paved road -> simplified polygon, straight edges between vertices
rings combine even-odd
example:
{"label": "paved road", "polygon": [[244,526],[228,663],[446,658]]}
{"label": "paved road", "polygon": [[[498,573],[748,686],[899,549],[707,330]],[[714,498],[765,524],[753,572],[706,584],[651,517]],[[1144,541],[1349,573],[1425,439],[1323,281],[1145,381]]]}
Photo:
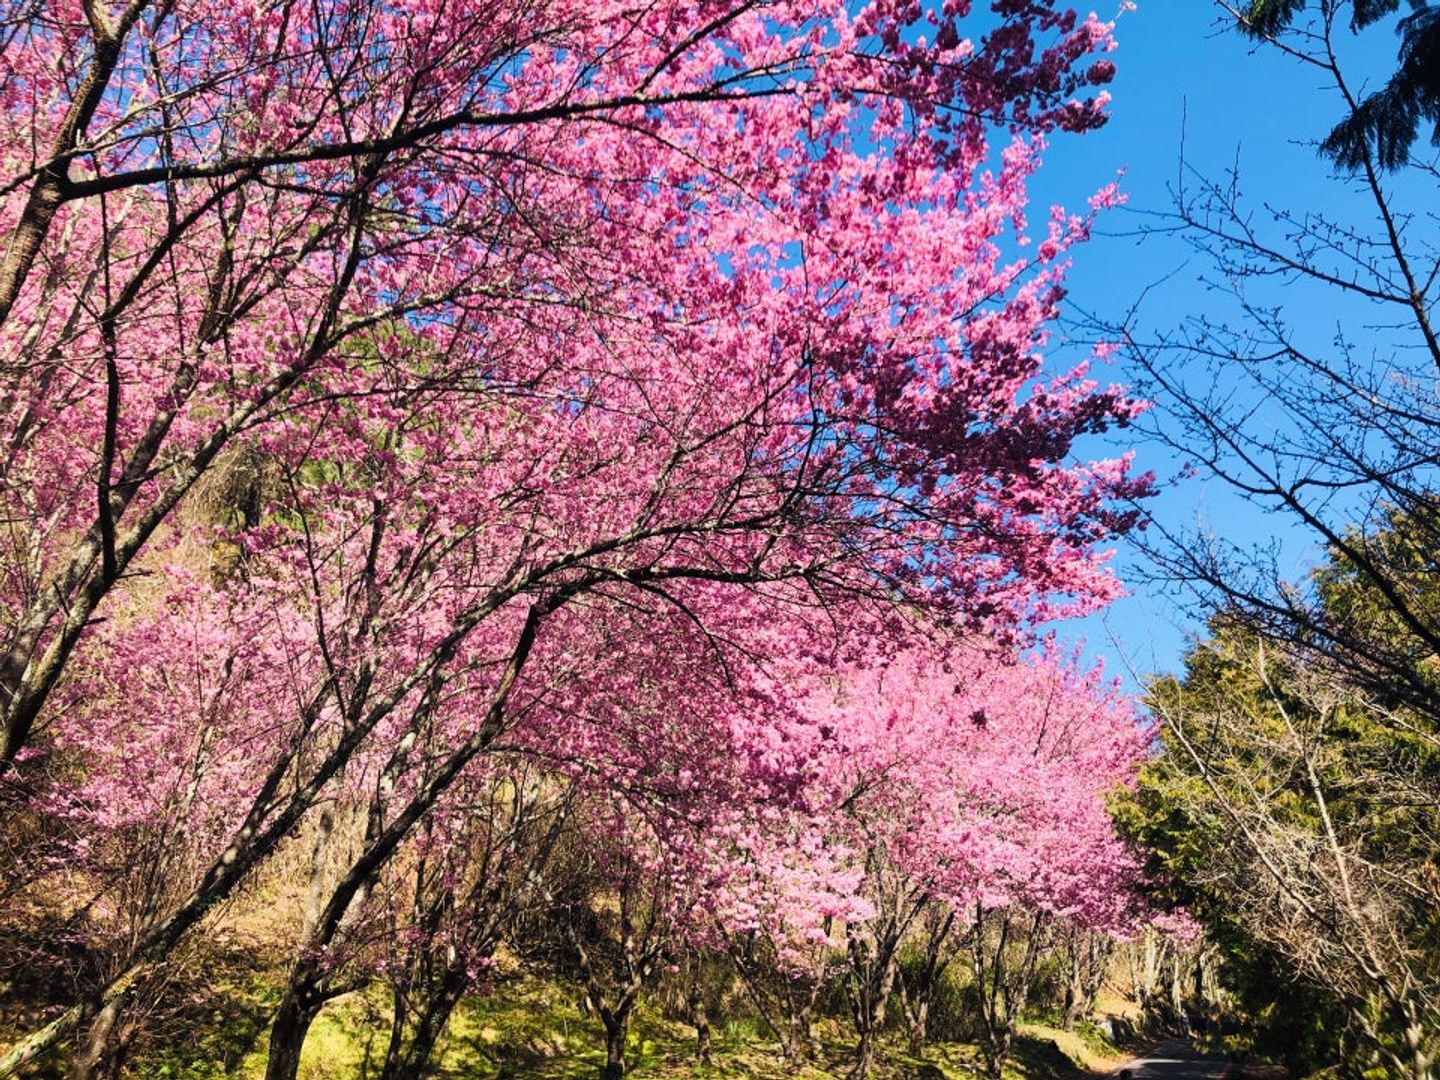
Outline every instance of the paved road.
{"label": "paved road", "polygon": [[1225,1074],[1228,1063],[1224,1055],[1205,1055],[1200,1053],[1186,1040],[1176,1040],[1159,1046],[1144,1057],[1133,1060],[1125,1068],[1135,1080],[1217,1080]]}

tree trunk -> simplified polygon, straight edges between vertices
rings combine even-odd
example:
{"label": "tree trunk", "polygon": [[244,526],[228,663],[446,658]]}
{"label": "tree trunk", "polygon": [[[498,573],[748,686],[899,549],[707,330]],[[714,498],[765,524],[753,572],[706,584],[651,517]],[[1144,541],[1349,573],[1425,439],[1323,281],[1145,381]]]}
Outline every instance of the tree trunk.
{"label": "tree trunk", "polygon": [[448,1021],[449,1009],[443,1019],[427,1016],[408,1041],[402,1040],[397,1044],[393,1042],[389,1048],[380,1075],[380,1080],[419,1080],[424,1074],[433,1056],[439,1037]]}
{"label": "tree trunk", "polygon": [[848,1080],[865,1080],[873,1067],[875,1059],[876,1041],[876,1032],[872,1029],[866,1029],[860,1033],[860,1037],[855,1054],[855,1060],[851,1071],[847,1074]]}
{"label": "tree trunk", "polygon": [[312,996],[303,984],[299,987],[292,981],[278,1010],[271,1031],[264,1080],[295,1080],[300,1063],[301,1052],[309,1029],[320,1009],[306,1000]]}
{"label": "tree trunk", "polygon": [[780,1041],[782,1055],[787,1061],[796,1062],[804,1060],[808,1055],[810,1043],[810,1027],[808,1010],[802,1009],[787,1013],[785,1027],[776,1030],[776,1034]]}
{"label": "tree trunk", "polygon": [[908,1047],[912,1056],[918,1057],[922,1055],[927,1041],[928,1015],[930,1007],[930,993],[926,991],[921,993],[914,1001],[909,1015]]}
{"label": "tree trunk", "polygon": [[895,978],[895,992],[899,998],[906,1029],[908,1050],[913,1057],[922,1057],[927,1040],[928,1018],[939,965],[927,962],[917,978],[908,978],[898,969]]}
{"label": "tree trunk", "polygon": [[[987,946],[985,928],[987,913],[977,906],[972,943],[972,968],[980,995],[980,1016],[983,1024],[982,1045],[987,1074],[993,1080],[999,1080],[1012,1045],[1016,1026],[1022,1016],[1031,991],[1040,954],[1042,913],[1036,912],[1021,916],[1008,907],[998,914],[992,953]],[[1017,922],[1017,917],[1025,919],[1028,926]]]}
{"label": "tree trunk", "polygon": [[100,1080],[121,1080],[124,1070],[128,1052],[138,1024],[133,1017],[121,1021],[112,1040],[109,1052],[105,1061],[103,1070],[98,1073]]}
{"label": "tree trunk", "polygon": [[1001,1024],[990,1029],[984,1042],[984,1053],[986,1068],[986,1076],[991,1080],[1002,1080],[1004,1064],[1008,1058],[1013,1037],[1013,1029],[1007,1024]]}
{"label": "tree trunk", "polygon": [[392,1026],[391,1038],[379,1080],[420,1080],[427,1070],[437,1045],[460,998],[458,978],[453,984],[448,980],[446,985],[427,1001],[422,1009],[407,1040],[404,1022]]}
{"label": "tree trunk", "polygon": [[876,1044],[885,1020],[888,1003],[893,990],[897,968],[893,948],[886,948],[887,956],[883,959],[878,978],[863,981],[857,991],[859,999],[856,1003],[854,1014],[859,1035],[855,1064],[848,1076],[852,1080],[864,1080],[874,1063]]}
{"label": "tree trunk", "polygon": [[798,1004],[792,1005],[788,1017],[791,1044],[787,1056],[795,1060],[803,1060],[818,1054],[819,1046],[813,1027],[814,1013],[823,989],[823,983],[817,980],[803,987],[798,994]]}
{"label": "tree trunk", "polygon": [[601,1018],[605,1028],[606,1059],[600,1070],[600,1080],[620,1080],[626,1070],[625,1053],[628,1030],[628,1021],[631,1009],[628,1002],[613,1010],[606,1009],[601,1012]]}
{"label": "tree trunk", "polygon": [[1189,1028],[1188,1019],[1184,1005],[1184,998],[1182,972],[1182,958],[1178,950],[1173,951],[1169,995],[1169,1004],[1181,1033],[1185,1035],[1189,1035]]}
{"label": "tree trunk", "polygon": [[702,988],[697,978],[692,984],[688,1002],[693,1026],[696,1030],[697,1050],[697,1059],[704,1066],[712,1066],[711,1032]]}
{"label": "tree trunk", "polygon": [[906,1020],[909,1052],[916,1057],[922,1056],[928,1039],[928,1017],[937,987],[952,958],[946,955],[946,947],[954,928],[956,917],[954,908],[945,908],[937,923],[933,911],[927,922],[926,943],[921,966],[915,976],[907,977],[897,970],[895,978]]}
{"label": "tree trunk", "polygon": [[1067,987],[1065,993],[1062,1021],[1062,1030],[1068,1032],[1073,1031],[1080,1009],[1080,1001],[1073,987]]}
{"label": "tree trunk", "polygon": [[94,1080],[105,1072],[104,1066],[114,1051],[115,1037],[120,1016],[124,1003],[124,999],[115,999],[104,1005],[89,1024],[84,1041],[73,1059],[68,1074],[68,1080]]}
{"label": "tree trunk", "polygon": [[387,1080],[394,1075],[398,1075],[395,1071],[397,1067],[396,1063],[404,1055],[406,1042],[405,1035],[409,1010],[406,992],[409,986],[403,981],[399,979],[391,983],[392,1014],[390,1032],[382,1067],[381,1080]]}

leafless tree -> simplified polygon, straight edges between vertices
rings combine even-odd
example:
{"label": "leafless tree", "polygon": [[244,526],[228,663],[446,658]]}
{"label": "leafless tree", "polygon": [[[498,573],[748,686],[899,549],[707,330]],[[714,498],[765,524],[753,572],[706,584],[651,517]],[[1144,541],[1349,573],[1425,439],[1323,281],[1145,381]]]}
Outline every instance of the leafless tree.
{"label": "leafless tree", "polygon": [[[1437,164],[1418,162],[1391,174],[1366,157],[1354,172],[1336,173],[1330,213],[1299,206],[1280,190],[1271,202],[1251,200],[1240,164],[1217,178],[1182,156],[1172,210],[1149,217],[1146,232],[1188,245],[1201,278],[1186,323],[1169,331],[1147,328],[1144,301],[1115,327],[1146,389],[1158,403],[1150,433],[1203,475],[1220,481],[1276,521],[1275,531],[1329,552],[1372,598],[1368,612],[1328,603],[1320,582],[1294,582],[1279,544],[1255,548],[1226,535],[1152,520],[1145,549],[1164,578],[1186,582],[1215,609],[1243,616],[1255,630],[1329,659],[1375,696],[1440,718],[1440,697],[1426,665],[1440,652],[1440,606],[1432,586],[1440,543],[1440,401],[1437,397],[1440,351],[1432,316],[1440,280],[1440,221],[1432,210]],[[1326,0],[1287,29],[1259,37],[1259,46],[1290,57],[1307,80],[1319,75],[1344,111],[1358,108],[1359,91],[1346,59],[1348,3]],[[1241,19],[1242,11],[1221,2],[1226,18]],[[1403,542],[1397,542],[1395,522],[1404,521]]]}

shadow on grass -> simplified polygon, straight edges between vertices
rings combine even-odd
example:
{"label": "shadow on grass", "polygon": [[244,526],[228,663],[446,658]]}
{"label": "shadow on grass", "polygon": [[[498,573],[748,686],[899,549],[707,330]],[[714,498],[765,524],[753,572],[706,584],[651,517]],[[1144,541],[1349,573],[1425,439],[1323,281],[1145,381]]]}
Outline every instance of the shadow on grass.
{"label": "shadow on grass", "polygon": [[[430,1075],[447,1080],[594,1080],[603,1060],[603,1032],[598,1020],[582,1011],[577,989],[545,980],[518,976],[504,979],[491,994],[466,999],[453,1016]],[[279,994],[272,976],[230,971],[187,993],[185,1006],[132,1057],[128,1075],[136,1080],[255,1080],[264,1073],[266,1032]],[[843,1080],[852,1065],[853,1039],[843,1024],[831,1020],[821,1025],[818,1053],[808,1062],[787,1061],[764,1030],[747,1021],[716,1025],[713,1066],[698,1064],[693,1029],[645,1008],[634,1019],[627,1050],[630,1077],[642,1080]],[[388,1033],[388,1000],[378,988],[331,1002],[316,1019],[302,1057],[301,1080],[339,1080],[378,1075]],[[872,1080],[979,1080],[985,1075],[977,1047],[947,1042],[929,1047],[921,1059],[910,1056],[898,1036],[884,1040]],[[1021,1033],[1004,1080],[1077,1080],[1087,1075],[1044,1028]]]}

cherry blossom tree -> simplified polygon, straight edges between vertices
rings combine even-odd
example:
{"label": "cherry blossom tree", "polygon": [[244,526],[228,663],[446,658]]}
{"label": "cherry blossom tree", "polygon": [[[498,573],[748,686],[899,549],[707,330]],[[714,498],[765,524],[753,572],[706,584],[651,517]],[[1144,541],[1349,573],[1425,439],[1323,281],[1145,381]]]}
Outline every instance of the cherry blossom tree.
{"label": "cherry blossom tree", "polygon": [[409,859],[397,861],[372,892],[371,907],[383,907],[385,917],[376,920],[374,950],[392,997],[391,1030],[380,1075],[386,1080],[416,1080],[424,1075],[450,1017],[464,995],[484,987],[497,948],[524,907],[540,901],[538,881],[562,841],[572,802],[572,788],[531,763],[496,757],[484,770],[471,770],[418,830]]}
{"label": "cherry blossom tree", "polygon": [[[1109,792],[1130,782],[1144,755],[1143,730],[1115,687],[1105,685],[1098,671],[1084,672],[1051,651],[1023,662],[991,653],[946,655],[912,652],[884,668],[857,674],[837,706],[852,717],[842,761],[854,769],[839,820],[851,845],[865,853],[865,890],[876,916],[849,928],[852,999],[860,1042],[854,1076],[866,1075],[897,979],[901,943],[921,931],[925,915],[937,904],[960,916],[973,952],[986,948],[985,911],[1021,909],[1033,913],[1037,923],[1062,914],[1092,928],[1123,933],[1136,907],[1132,882],[1139,866],[1111,825],[1104,801]],[[950,929],[943,919],[927,944],[937,952]],[[1013,1009],[995,1023],[997,1033],[1012,1021],[1022,1003],[1017,993]]]}
{"label": "cherry blossom tree", "polygon": [[[740,831],[754,822],[751,807],[782,798],[796,759],[766,760],[747,739],[751,730],[728,719],[766,707],[741,689],[740,658],[721,666],[694,620],[699,598],[682,610],[561,612],[556,652],[540,644],[509,702],[485,757],[468,722],[490,692],[483,673],[475,687],[478,703],[454,671],[441,689],[421,695],[407,730],[424,733],[418,740],[394,739],[389,758],[374,767],[362,838],[351,847],[298,950],[270,1039],[269,1077],[293,1077],[308,1028],[325,1002],[355,986],[343,962],[357,935],[357,914],[414,823],[427,821],[490,755],[516,753],[549,766],[556,784],[584,786],[583,812],[571,816],[590,830],[565,846],[583,861],[609,854],[577,879],[607,881],[622,902],[621,913],[643,930],[644,946],[636,956],[625,952],[635,933],[620,932],[613,965],[594,961],[572,921],[563,919],[597,1010],[606,1022],[613,1069],[621,1070],[629,1014],[656,971],[656,956],[681,940],[672,925],[725,871],[703,839]],[[505,890],[508,875],[489,867],[474,888]],[[713,636],[722,627],[718,614],[703,624]],[[503,910],[488,912],[498,934]],[[611,965],[623,973],[618,984],[606,975]],[[532,891],[528,876],[510,890]],[[613,658],[597,670],[596,655]],[[588,894],[567,903],[589,904]],[[497,895],[489,906],[504,909]]]}
{"label": "cherry blossom tree", "polygon": [[[1003,1006],[990,1014],[994,1069],[1004,1060],[1024,996],[1046,942],[1039,930],[1059,920],[1107,934],[1128,934],[1139,919],[1138,861],[1111,823],[1106,797],[1131,782],[1147,751],[1147,733],[1115,685],[1051,648],[1029,656],[968,641],[943,648],[933,640],[897,651],[859,651],[850,663],[827,671],[800,693],[800,712],[809,719],[804,756],[816,763],[804,799],[822,846],[807,853],[813,868],[831,859],[830,880],[839,886],[848,861],[852,893],[819,909],[806,903],[804,889],[788,907],[776,889],[763,919],[773,928],[789,926],[792,940],[826,942],[824,919],[842,919],[843,934],[835,934],[847,957],[846,985],[858,1039],[853,1077],[868,1075],[897,985],[902,944],[922,937],[935,954],[932,976],[942,950],[968,944],[978,960],[977,978],[1003,991]],[[1018,967],[1006,966],[1019,923],[1028,950]],[[930,986],[906,987],[923,1009]],[[792,853],[805,857],[806,846],[791,841]]]}
{"label": "cherry blossom tree", "polygon": [[[1108,28],[1038,3],[1000,3],[999,24],[976,43],[962,34],[960,16],[880,2],[853,15],[840,3],[726,3],[638,12],[623,4],[436,2],[397,9],[369,0],[313,5],[89,0],[65,14],[19,0],[7,10],[0,182],[0,317],[7,356],[5,485],[14,502],[4,655],[5,761],[21,750],[100,604],[203,474],[258,431],[321,421],[346,400],[367,408],[398,385],[457,396],[462,412],[482,389],[584,401],[584,367],[549,367],[523,338],[581,334],[619,348],[664,337],[687,350],[704,340],[736,372],[730,350],[768,334],[767,321],[784,311],[791,327],[754,355],[856,382],[853,409],[902,403],[905,383],[934,377],[924,356],[956,333],[935,322],[1019,281],[987,245],[1034,156],[1019,143],[994,192],[998,217],[960,244],[920,211],[909,224],[929,243],[913,252],[960,291],[925,303],[931,314],[911,325],[880,326],[881,312],[925,293],[882,288],[912,255],[865,218],[867,209],[913,202],[968,219],[962,194],[977,176],[986,125],[1006,122],[1025,132],[1098,125],[1103,99],[1082,93],[1112,70],[1081,58],[1108,46]],[[1006,356],[1031,342],[1000,316],[972,322],[970,349]],[[1015,296],[1016,317],[1045,306],[1054,281],[1046,273]],[[1062,222],[1036,255],[1051,262],[1072,231]],[[884,353],[899,367],[879,383],[866,358]],[[643,314],[605,330],[587,314]],[[1115,405],[1102,396],[1087,412],[1094,423]],[[725,330],[712,322],[717,310],[743,315]],[[889,153],[860,152],[860,133]]]}
{"label": "cherry blossom tree", "polygon": [[[46,766],[55,774],[40,788],[30,808],[51,821],[51,841],[30,855],[38,863],[27,893],[47,893],[62,915],[61,928],[71,952],[84,958],[73,978],[83,994],[127,974],[136,944],[162,926],[197,883],[214,854],[243,820],[245,796],[263,780],[263,761],[292,734],[285,726],[253,726],[252,694],[284,702],[296,693],[296,673],[306,668],[309,639],[295,612],[271,604],[263,592],[222,606],[200,582],[181,580],[175,592],[149,607],[122,613],[99,632],[107,664],[60,689],[60,706],[78,721],[59,731]],[[160,1010],[164,973],[130,971],[125,996],[87,1006],[88,1033],[70,1071],[77,1080],[97,1074],[122,1052],[135,1027],[124,1014]]]}
{"label": "cherry blossom tree", "polygon": [[[1095,546],[1134,520],[1115,506],[1148,488],[1122,461],[1076,461],[1075,440],[1131,418],[1139,406],[1080,367],[1047,374],[1042,358],[1069,247],[1086,236],[1091,217],[1056,210],[1036,237],[1024,222],[1025,188],[1050,130],[1085,130],[1101,121],[1109,28],[1038,1],[1002,0],[972,41],[963,6],[732,3],[646,10],[595,3],[274,4],[130,1],[121,12],[92,0],[73,18],[18,4],[5,26],[0,347],[19,359],[4,372],[6,536],[1,669],[7,790],[30,794],[32,777],[86,737],[75,718],[108,710],[111,729],[137,724],[121,659],[146,646],[123,612],[186,589],[228,640],[205,650],[203,679],[165,684],[166,717],[198,716],[225,678],[222,658],[258,648],[274,668],[252,694],[223,689],[221,746],[245,746],[224,805],[102,986],[0,1061],[5,1076],[129,993],[338,787],[355,795],[363,824],[358,852],[327,891],[292,970],[279,1041],[297,1051],[327,973],[314,959],[417,829],[482,756],[540,731],[561,731],[578,773],[623,775],[626,746],[593,725],[547,727],[597,667],[598,626],[627,611],[632,641],[663,640],[676,620],[692,625],[715,672],[646,685],[699,687],[709,702],[733,702],[736,666],[741,695],[761,696],[785,663],[835,662],[843,621],[902,638],[914,621],[998,637],[1106,602],[1118,589]],[[794,709],[773,691],[748,727],[728,729],[747,778],[793,775],[795,749],[774,749]],[[678,713],[663,730],[678,759],[710,730]],[[218,522],[198,513],[206,482],[225,490]],[[165,766],[201,757],[218,778],[228,758],[192,746]],[[94,784],[122,765],[113,746],[94,759]],[[268,624],[219,619],[234,608],[275,613]],[[439,733],[422,767],[414,748],[424,732]],[[617,676],[655,662],[643,649]]]}
{"label": "cherry blossom tree", "polygon": [[598,827],[573,854],[587,865],[570,869],[569,882],[581,885],[579,892],[551,894],[552,916],[564,935],[589,1006],[604,1026],[605,1061],[599,1073],[604,1080],[616,1080],[625,1074],[629,1024],[642,992],[651,988],[680,945],[686,903],[690,894],[684,860],[672,856],[633,818],[627,823],[623,806],[591,807],[591,824]]}

